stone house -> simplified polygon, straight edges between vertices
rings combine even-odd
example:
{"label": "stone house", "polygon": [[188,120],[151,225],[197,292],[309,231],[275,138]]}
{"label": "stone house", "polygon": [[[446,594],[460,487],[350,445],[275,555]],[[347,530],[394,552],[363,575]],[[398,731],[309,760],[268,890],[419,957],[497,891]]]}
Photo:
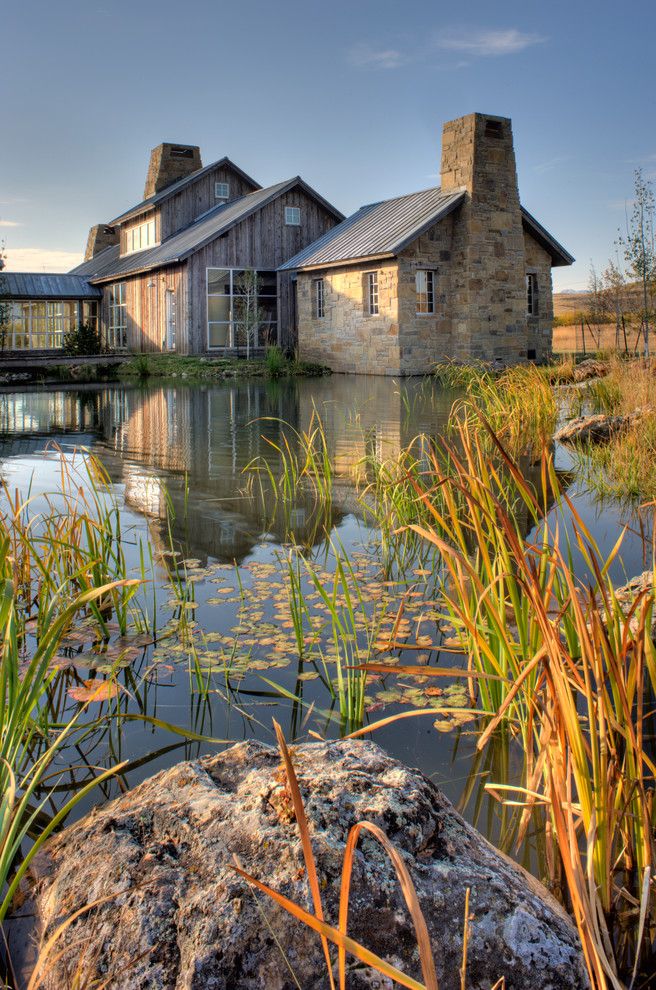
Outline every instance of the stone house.
{"label": "stone house", "polygon": [[440,187],[365,206],[286,262],[281,271],[296,272],[298,350],[301,358],[325,363],[335,371],[391,375],[423,374],[439,360],[514,362],[545,359],[550,354],[553,317],[551,267],[571,264],[574,259],[520,204],[511,123],[507,118],[472,114],[444,124]]}

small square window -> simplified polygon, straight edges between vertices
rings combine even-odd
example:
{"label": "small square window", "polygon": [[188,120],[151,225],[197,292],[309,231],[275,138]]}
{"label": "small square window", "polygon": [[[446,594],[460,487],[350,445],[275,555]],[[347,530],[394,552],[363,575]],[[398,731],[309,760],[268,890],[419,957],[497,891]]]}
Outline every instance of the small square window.
{"label": "small square window", "polygon": [[366,312],[370,315],[379,315],[378,271],[377,271],[366,273]]}
{"label": "small square window", "polygon": [[325,315],[324,290],[324,282],[323,278],[313,280],[313,287],[314,291],[313,296],[313,302],[314,318],[323,318]]}
{"label": "small square window", "polygon": [[285,207],[285,224],[292,226],[300,226],[301,220],[301,210],[297,207]]}
{"label": "small square window", "polygon": [[431,270],[418,270],[416,273],[416,313],[424,315],[434,313],[434,272]]}
{"label": "small square window", "polygon": [[229,198],[229,184],[226,182],[220,182],[216,181],[215,184],[215,199],[221,201],[227,201]]}

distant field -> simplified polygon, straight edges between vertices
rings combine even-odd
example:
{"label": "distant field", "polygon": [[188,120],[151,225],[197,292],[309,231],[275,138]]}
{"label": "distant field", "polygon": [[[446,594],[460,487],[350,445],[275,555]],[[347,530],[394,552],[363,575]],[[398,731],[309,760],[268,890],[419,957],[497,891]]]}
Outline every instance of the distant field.
{"label": "distant field", "polygon": [[[594,327],[594,335],[590,330],[586,320],[585,333],[585,348],[583,344],[581,329],[581,316],[590,312],[590,293],[553,293],[554,317],[562,320],[570,316],[572,324],[553,327],[553,353],[563,353],[614,349],[616,345],[616,331],[615,322]],[[639,286],[635,286],[629,291],[627,304],[639,311],[642,303]],[[627,343],[629,352],[634,350],[636,342],[636,330],[627,328]],[[624,339],[621,335],[619,346],[624,351]]]}

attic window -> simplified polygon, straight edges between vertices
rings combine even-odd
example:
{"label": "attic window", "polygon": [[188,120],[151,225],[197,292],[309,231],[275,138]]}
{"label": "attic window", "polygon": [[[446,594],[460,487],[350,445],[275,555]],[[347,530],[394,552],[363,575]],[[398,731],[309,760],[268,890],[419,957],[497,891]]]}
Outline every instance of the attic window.
{"label": "attic window", "polygon": [[215,198],[217,201],[226,202],[229,198],[229,183],[217,181],[215,184]]}
{"label": "attic window", "polygon": [[301,210],[297,207],[285,207],[285,224],[292,226],[300,226],[301,220]]}
{"label": "attic window", "polygon": [[503,125],[501,121],[495,120],[487,119],[485,123],[485,136],[499,139],[503,137]]}
{"label": "attic window", "polygon": [[172,157],[189,159],[193,158],[193,148],[177,147],[172,147],[170,153]]}

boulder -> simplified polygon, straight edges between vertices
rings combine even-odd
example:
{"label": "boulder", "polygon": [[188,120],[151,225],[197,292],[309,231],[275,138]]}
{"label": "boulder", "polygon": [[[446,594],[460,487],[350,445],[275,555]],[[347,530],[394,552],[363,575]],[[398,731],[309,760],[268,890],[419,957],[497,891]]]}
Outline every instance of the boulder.
{"label": "boulder", "polygon": [[609,372],[609,368],[607,364],[596,359],[590,358],[584,360],[575,366],[572,375],[572,380],[577,383],[591,380],[596,378],[605,377]]}
{"label": "boulder", "polygon": [[[653,570],[647,570],[632,578],[624,585],[615,590],[616,597],[625,615],[629,614],[636,601],[640,597],[653,600],[654,590],[654,574]],[[630,621],[630,628],[636,633],[639,625],[642,609],[639,605]],[[654,608],[651,619],[651,638],[656,641],[656,610]]]}
{"label": "boulder", "polygon": [[593,414],[595,415],[581,416],[567,422],[555,433],[554,438],[557,442],[572,444],[601,443],[608,442],[611,438],[628,429],[637,418],[637,414],[619,415]]}
{"label": "boulder", "polygon": [[[19,913],[33,920],[42,941],[71,913],[100,898],[110,898],[78,917],[65,931],[47,969],[43,987],[50,990],[96,982],[118,990],[323,990],[329,986],[319,937],[249,885],[230,867],[236,854],[244,869],[311,910],[299,836],[278,751],[261,743],[245,741],[217,755],[167,769],[69,827],[51,841],[36,860],[27,900]],[[502,975],[511,990],[588,988],[577,932],[565,912],[538,882],[496,850],[462,818],[429,779],[388,756],[372,742],[340,741],[297,746],[291,751],[305,803],[327,919],[336,924],[342,856],[349,828],[363,818],[380,825],[401,853],[415,883],[434,949],[440,990],[459,989],[466,889],[471,888],[467,987],[488,990]],[[421,979],[415,936],[391,862],[373,838],[364,836],[355,857],[348,933],[417,979]],[[348,990],[392,988],[391,982],[349,958]]]}

